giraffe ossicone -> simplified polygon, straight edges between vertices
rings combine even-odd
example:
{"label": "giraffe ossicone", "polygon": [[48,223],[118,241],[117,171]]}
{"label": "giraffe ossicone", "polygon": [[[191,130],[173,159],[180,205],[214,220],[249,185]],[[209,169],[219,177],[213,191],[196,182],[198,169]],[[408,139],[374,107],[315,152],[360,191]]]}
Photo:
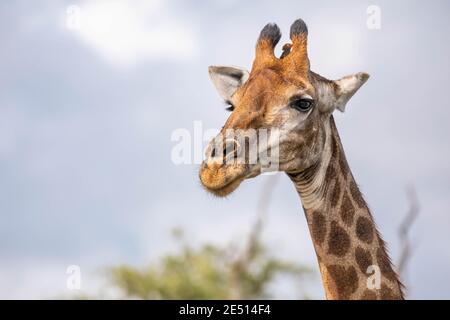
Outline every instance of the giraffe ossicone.
{"label": "giraffe ossicone", "polygon": [[[317,257],[327,299],[403,299],[402,286],[386,252],[385,245],[376,228],[373,218],[349,168],[332,114],[336,109],[343,112],[348,101],[369,78],[369,74],[361,72],[335,80],[329,80],[310,70],[310,65],[307,50],[308,28],[301,18],[292,24],[290,32],[291,43],[284,44],[282,57],[275,57],[274,49],[281,37],[281,32],[276,24],[268,24],[262,29],[256,44],[254,61],[250,72],[237,67],[215,66],[209,68],[210,77],[219,94],[230,106],[231,113],[215,141],[223,139],[227,130],[242,132],[249,130],[275,130],[279,135],[277,142],[257,151],[277,150],[277,170],[286,172],[300,196],[307,220]],[[226,162],[213,161],[217,156],[242,158],[247,159],[245,148],[242,156],[242,143],[231,142],[235,149],[223,151],[212,145],[208,150],[199,172],[200,180],[205,189],[218,196],[225,196],[236,190],[243,181],[261,175],[262,167],[259,156],[253,163],[244,161]],[[377,286],[370,285],[374,275],[367,270],[379,270]],[[255,140],[244,144],[259,143]]]}

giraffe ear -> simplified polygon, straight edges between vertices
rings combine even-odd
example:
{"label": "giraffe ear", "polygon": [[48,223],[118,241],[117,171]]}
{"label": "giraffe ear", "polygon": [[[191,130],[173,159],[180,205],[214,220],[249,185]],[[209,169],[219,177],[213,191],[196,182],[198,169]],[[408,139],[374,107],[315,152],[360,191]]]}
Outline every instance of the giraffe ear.
{"label": "giraffe ear", "polygon": [[342,112],[345,112],[345,107],[348,101],[369,78],[369,74],[361,72],[356,74],[350,75],[334,81],[335,87],[335,96],[336,98],[335,103],[335,107]]}
{"label": "giraffe ear", "polygon": [[247,70],[236,67],[226,66],[211,66],[208,68],[210,77],[219,94],[225,101],[229,101],[238,88],[244,84],[247,80],[249,76],[249,72]]}

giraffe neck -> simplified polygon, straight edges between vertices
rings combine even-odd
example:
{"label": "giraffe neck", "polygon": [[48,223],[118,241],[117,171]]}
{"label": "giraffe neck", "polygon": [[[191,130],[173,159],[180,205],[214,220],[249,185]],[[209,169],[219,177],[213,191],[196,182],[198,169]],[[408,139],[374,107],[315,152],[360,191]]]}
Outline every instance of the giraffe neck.
{"label": "giraffe neck", "polygon": [[403,299],[402,286],[392,266],[383,242],[377,231],[373,218],[357,186],[346,160],[337,130],[332,115],[328,122],[324,124],[326,132],[324,154],[321,161],[317,164],[299,173],[288,173],[296,188],[301,198],[315,249],[327,299]]}

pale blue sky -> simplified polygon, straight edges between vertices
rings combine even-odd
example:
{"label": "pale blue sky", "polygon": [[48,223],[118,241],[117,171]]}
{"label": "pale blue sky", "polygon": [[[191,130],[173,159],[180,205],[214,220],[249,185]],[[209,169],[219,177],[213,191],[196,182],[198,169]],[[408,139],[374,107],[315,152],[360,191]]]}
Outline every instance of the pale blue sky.
{"label": "pale blue sky", "polygon": [[[207,65],[227,64],[250,67],[255,42],[261,28],[268,22],[277,22],[284,33],[282,41],[286,41],[290,24],[297,18],[302,17],[309,26],[310,59],[313,70],[327,77],[337,78],[350,73],[365,71],[371,74],[370,80],[350,102],[346,113],[336,115],[337,123],[350,164],[372,210],[381,232],[388,241],[393,260],[397,260],[399,252],[396,230],[408,207],[405,189],[411,183],[417,188],[422,211],[411,232],[415,250],[405,280],[412,298],[450,298],[450,218],[449,105],[447,97],[450,71],[448,1],[347,1],[338,5],[335,1],[261,1],[245,2],[218,0],[202,4],[196,1],[130,1],[114,7],[99,1],[47,1],[36,3],[27,1],[1,2],[0,7],[0,71],[0,298],[39,298],[73,294],[66,289],[66,267],[74,263],[81,267],[85,292],[99,291],[102,268],[119,263],[142,265],[173,248],[169,231],[174,226],[184,226],[195,244],[205,241],[221,243],[242,239],[254,218],[258,196],[266,176],[245,182],[237,193],[226,199],[217,199],[205,193],[199,185],[196,165],[175,166],[170,159],[172,131],[178,128],[192,129],[194,120],[202,120],[205,128],[219,128],[228,115],[208,79]],[[299,199],[288,179],[283,176],[278,183],[269,210],[269,220],[264,236],[268,244],[282,256],[316,267],[314,253]],[[371,3],[381,7],[381,30],[368,30],[366,9]],[[83,18],[80,29],[67,28],[67,9],[78,4]],[[323,293],[318,277],[310,290],[319,299]],[[109,25],[109,32],[102,29],[102,23]]]}

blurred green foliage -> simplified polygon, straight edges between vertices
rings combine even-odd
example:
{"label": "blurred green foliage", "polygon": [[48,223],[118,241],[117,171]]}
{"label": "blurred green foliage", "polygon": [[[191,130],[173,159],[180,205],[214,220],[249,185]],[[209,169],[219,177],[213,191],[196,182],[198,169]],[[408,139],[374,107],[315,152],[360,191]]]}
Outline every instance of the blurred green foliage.
{"label": "blurred green foliage", "polygon": [[285,261],[274,257],[271,253],[261,242],[260,235],[262,223],[258,221],[249,236],[246,245],[241,250],[231,245],[222,247],[209,244],[204,245],[196,249],[189,245],[183,235],[183,231],[179,229],[174,231],[174,235],[181,247],[179,253],[164,256],[158,263],[151,265],[144,269],[138,269],[127,265],[115,267],[110,270],[111,282],[113,286],[119,289],[127,298],[154,299],[263,299],[276,298],[270,291],[270,286],[278,276],[289,276],[300,285],[305,278],[311,275],[310,269],[291,261]]}

